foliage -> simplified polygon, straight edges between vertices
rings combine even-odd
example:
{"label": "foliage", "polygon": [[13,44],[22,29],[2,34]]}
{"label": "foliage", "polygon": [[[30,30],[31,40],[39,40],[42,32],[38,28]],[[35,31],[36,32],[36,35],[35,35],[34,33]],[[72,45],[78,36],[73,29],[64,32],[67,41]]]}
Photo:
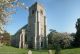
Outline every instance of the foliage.
{"label": "foliage", "polygon": [[48,37],[48,47],[49,49],[53,49],[53,45],[52,38],[53,32],[56,32],[56,30],[50,29],[51,32],[47,35]]}
{"label": "foliage", "polygon": [[13,2],[14,4],[15,0],[0,0],[0,31],[3,27],[3,25],[4,25],[9,21],[10,15],[14,13],[13,8],[14,6]]}
{"label": "foliage", "polygon": [[1,33],[0,37],[3,36],[0,41],[2,42],[0,43],[3,43],[5,45],[10,45],[10,34],[7,32],[6,32],[2,34]]}
{"label": "foliage", "polygon": [[76,27],[76,31],[77,29],[76,33],[74,43],[75,41],[74,46],[76,47],[80,47],[80,17],[78,20],[77,18]]}
{"label": "foliage", "polygon": [[29,8],[25,6],[24,3],[21,3],[20,0],[0,0],[0,30],[1,32],[5,24],[6,25],[8,23],[11,17],[10,18],[11,14],[12,14],[16,12],[16,10],[15,12],[16,7],[20,7],[25,9]]}
{"label": "foliage", "polygon": [[50,31],[50,34],[48,34],[48,42],[51,46],[52,42],[52,37],[53,33],[56,33],[56,30],[50,29],[51,33]]}
{"label": "foliage", "polygon": [[48,36],[49,40],[48,38],[49,42],[49,43],[53,44],[54,47],[56,51],[55,54],[60,54],[62,46],[63,47],[65,47],[63,48],[70,46],[71,40],[72,42],[74,38],[68,34],[66,33],[62,33],[54,32],[50,32],[50,34]]}
{"label": "foliage", "polygon": [[65,33],[53,33],[53,35],[52,39],[54,44],[58,43],[59,44],[62,46],[66,47],[69,46],[71,41],[73,41],[73,36],[72,38],[69,34]]}
{"label": "foliage", "polygon": [[75,39],[76,33],[72,33],[70,34],[74,39],[74,41],[71,42],[71,46],[68,48],[74,48],[75,47]]}

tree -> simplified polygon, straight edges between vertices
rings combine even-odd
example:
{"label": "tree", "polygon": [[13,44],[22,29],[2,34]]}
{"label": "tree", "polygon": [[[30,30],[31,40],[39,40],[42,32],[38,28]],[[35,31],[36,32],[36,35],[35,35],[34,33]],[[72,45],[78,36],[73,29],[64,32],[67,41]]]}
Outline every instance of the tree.
{"label": "tree", "polygon": [[3,41],[4,45],[10,45],[10,39],[11,41],[10,34],[6,32],[3,34],[4,38],[3,36]]}
{"label": "tree", "polygon": [[74,43],[75,41],[74,46],[76,47],[80,47],[80,18],[78,18],[76,24],[76,33]]}
{"label": "tree", "polygon": [[[1,31],[3,27],[9,20],[10,15],[14,13],[13,8],[14,8],[14,4],[12,4],[16,1],[14,0],[0,0],[0,31]],[[9,10],[10,10],[10,11],[9,12]]]}
{"label": "tree", "polygon": [[[71,35],[74,39],[76,35],[76,33],[71,33],[70,35]],[[75,43],[75,38],[74,41],[72,42],[71,43],[71,47],[74,47]]]}
{"label": "tree", "polygon": [[48,48],[51,49],[53,48],[52,36],[54,32],[55,34],[57,31],[56,30],[50,29],[50,34],[48,34]]}
{"label": "tree", "polygon": [[7,22],[8,22],[11,15],[11,14],[15,13],[15,9],[16,7],[20,7],[25,9],[29,8],[25,6],[24,3],[21,3],[20,0],[0,0],[0,31],[2,31],[2,29],[4,26],[4,24],[5,26]]}
{"label": "tree", "polygon": [[61,48],[64,47],[68,47],[69,46],[71,41],[73,41],[73,37],[66,33],[64,33],[52,32],[51,36],[53,36],[51,38],[53,45],[55,49],[55,54],[61,54]]}
{"label": "tree", "polygon": [[10,35],[9,33],[5,31],[3,34],[0,34],[1,43],[3,43],[5,45],[10,45],[10,38],[11,40]]}

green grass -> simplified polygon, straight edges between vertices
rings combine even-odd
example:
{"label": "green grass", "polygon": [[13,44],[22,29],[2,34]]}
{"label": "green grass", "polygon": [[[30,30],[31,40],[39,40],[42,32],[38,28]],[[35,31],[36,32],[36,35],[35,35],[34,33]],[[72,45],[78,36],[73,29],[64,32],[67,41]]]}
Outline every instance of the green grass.
{"label": "green grass", "polygon": [[27,50],[23,49],[20,49],[9,46],[2,46],[4,47],[0,47],[0,54],[23,54],[27,53]]}
{"label": "green grass", "polygon": [[[0,54],[27,54],[28,50],[29,49],[22,49],[16,48],[9,46],[2,46],[4,47],[0,47]],[[63,54],[80,54],[80,48],[76,48],[72,49],[65,49],[60,52]],[[48,50],[32,50],[32,53],[35,54],[48,54]],[[54,50],[53,49],[53,54],[54,54]]]}

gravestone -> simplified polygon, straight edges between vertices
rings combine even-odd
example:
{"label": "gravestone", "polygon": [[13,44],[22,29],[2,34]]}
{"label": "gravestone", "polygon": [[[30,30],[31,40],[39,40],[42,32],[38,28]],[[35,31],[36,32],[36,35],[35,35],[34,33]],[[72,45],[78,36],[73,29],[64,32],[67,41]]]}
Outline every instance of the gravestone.
{"label": "gravestone", "polygon": [[32,51],[30,50],[29,49],[28,54],[32,54]]}
{"label": "gravestone", "polygon": [[48,54],[52,54],[52,50],[48,50]]}
{"label": "gravestone", "polygon": [[0,43],[0,47],[4,46],[3,45],[3,43]]}

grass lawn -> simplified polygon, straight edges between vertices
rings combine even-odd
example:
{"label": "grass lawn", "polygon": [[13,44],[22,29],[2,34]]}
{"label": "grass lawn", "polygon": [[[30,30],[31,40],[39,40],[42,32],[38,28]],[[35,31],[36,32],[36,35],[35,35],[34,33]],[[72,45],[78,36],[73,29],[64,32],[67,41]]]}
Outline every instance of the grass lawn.
{"label": "grass lawn", "polygon": [[[2,46],[4,47],[0,47],[0,54],[27,54],[28,49],[21,49],[8,46]],[[72,49],[68,49],[62,50],[62,54],[80,54],[80,48],[76,48]],[[48,54],[48,50],[39,50],[41,51],[36,50],[32,50],[33,54]],[[54,54],[54,50],[53,49],[53,54]]]}

